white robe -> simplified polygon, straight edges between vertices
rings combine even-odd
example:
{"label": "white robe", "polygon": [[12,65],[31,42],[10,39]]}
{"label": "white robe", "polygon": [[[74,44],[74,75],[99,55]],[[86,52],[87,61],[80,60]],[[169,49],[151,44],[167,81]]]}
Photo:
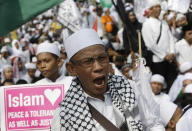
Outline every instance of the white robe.
{"label": "white robe", "polygon": [[177,123],[176,126],[176,131],[191,131],[192,129],[192,122],[191,124],[192,120],[192,109],[191,107],[188,111],[187,109],[187,113],[186,111],[185,113],[180,119]]}
{"label": "white robe", "polygon": [[73,78],[74,77],[61,75],[56,81],[57,82],[52,82],[50,79],[46,78],[44,78],[36,82],[35,84],[44,84],[53,83],[60,84],[64,84],[64,89],[65,95],[70,86]]}
{"label": "white robe", "polygon": [[154,98],[157,103],[158,103],[163,100],[170,101],[170,97],[166,94],[161,92],[159,95],[155,95],[155,97]]}
{"label": "white robe", "polygon": [[[167,55],[171,53],[174,53],[174,37],[172,35],[166,22],[164,21],[161,22],[160,20],[150,17],[151,18],[147,19],[146,20],[143,24],[142,30],[142,34],[145,44],[148,49],[154,53],[153,58],[153,62],[162,62]],[[158,43],[156,43],[160,33],[160,26],[162,22],[162,30],[160,39]]]}
{"label": "white robe", "polygon": [[182,74],[178,75],[174,82],[173,83],[169,91],[169,96],[171,101],[173,102],[177,97],[182,88],[182,84],[183,78],[184,75],[180,75]]}
{"label": "white robe", "polygon": [[190,46],[185,39],[181,39],[183,40],[178,41],[175,46],[176,59],[179,64],[181,64],[188,61],[192,61],[192,55],[190,55],[192,51],[192,45]]}

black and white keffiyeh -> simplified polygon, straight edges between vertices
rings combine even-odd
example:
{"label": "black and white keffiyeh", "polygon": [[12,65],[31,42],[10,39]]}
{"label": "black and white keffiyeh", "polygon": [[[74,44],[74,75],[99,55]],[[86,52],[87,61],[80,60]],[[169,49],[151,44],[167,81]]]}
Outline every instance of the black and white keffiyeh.
{"label": "black and white keffiyeh", "polygon": [[[93,119],[91,115],[86,97],[84,92],[81,86],[80,82],[77,78],[73,80],[71,85],[64,99],[60,104],[61,111],[60,114],[61,119],[60,120],[61,127],[61,131],[85,131],[96,130]],[[109,75],[108,81],[108,85],[109,91],[111,95],[112,101],[113,106],[123,114],[124,113],[124,109],[127,109],[132,110],[135,106],[135,94],[128,80],[127,80],[121,76]],[[131,126],[132,131],[139,131],[143,130],[143,125],[142,127],[141,121],[131,120],[133,121],[129,121],[128,126]]]}

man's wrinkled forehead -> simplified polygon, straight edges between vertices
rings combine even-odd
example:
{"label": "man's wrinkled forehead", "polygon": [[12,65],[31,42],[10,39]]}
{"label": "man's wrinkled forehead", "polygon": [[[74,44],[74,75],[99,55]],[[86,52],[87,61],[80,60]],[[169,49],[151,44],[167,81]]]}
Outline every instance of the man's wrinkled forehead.
{"label": "man's wrinkled forehead", "polygon": [[105,45],[99,44],[94,44],[96,45],[92,45],[85,48],[79,51],[74,55],[72,55],[74,56],[70,58],[73,59],[79,57],[84,57],[82,56],[87,57],[89,57],[91,55],[92,55],[93,52],[89,50],[91,49],[94,49],[95,52],[97,49],[98,54],[102,53],[106,53],[104,46]]}

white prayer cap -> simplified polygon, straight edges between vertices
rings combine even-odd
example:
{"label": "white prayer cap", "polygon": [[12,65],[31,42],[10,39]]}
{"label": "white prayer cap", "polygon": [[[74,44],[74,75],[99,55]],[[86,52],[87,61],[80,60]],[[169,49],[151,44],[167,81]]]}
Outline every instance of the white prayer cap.
{"label": "white prayer cap", "polygon": [[183,82],[185,80],[192,80],[192,73],[186,73],[183,78]]}
{"label": "white prayer cap", "polygon": [[159,74],[155,74],[153,75],[152,76],[150,82],[160,82],[158,83],[164,84],[165,81],[163,76]]}
{"label": "white prayer cap", "polygon": [[51,53],[58,56],[59,57],[60,57],[60,53],[59,49],[57,45],[46,42],[41,43],[40,45],[38,45],[37,49],[36,56],[41,53],[46,52]]}
{"label": "white prayer cap", "polygon": [[3,67],[3,72],[8,69],[12,69],[14,68],[10,65],[8,64],[4,66]]}
{"label": "white prayer cap", "polygon": [[133,10],[133,5],[130,3],[126,3],[125,6],[125,11],[128,11]]}
{"label": "white prayer cap", "polygon": [[160,1],[158,0],[150,0],[148,1],[149,3],[148,4],[149,8],[154,7],[152,6],[160,5]]}
{"label": "white prayer cap", "polygon": [[37,62],[37,57],[33,57],[32,60],[32,62]]}
{"label": "white prayer cap", "polygon": [[175,13],[173,12],[171,12],[167,17],[167,19],[168,21],[172,19],[174,17]]}
{"label": "white prayer cap", "polygon": [[108,10],[110,10],[106,7],[104,7],[103,10],[105,12]]}
{"label": "white prayer cap", "polygon": [[190,84],[186,86],[184,92],[185,93],[192,93],[192,84]]}
{"label": "white prayer cap", "polygon": [[180,72],[183,73],[187,71],[192,68],[192,62],[187,61],[187,62],[182,63],[180,66]]}
{"label": "white prayer cap", "polygon": [[4,38],[4,42],[6,43],[10,43],[11,42],[9,38]]}
{"label": "white prayer cap", "polygon": [[177,105],[170,101],[166,100],[161,100],[160,103],[160,117],[162,120],[164,126],[166,127],[168,123],[171,119],[177,108]]}
{"label": "white prayer cap", "polygon": [[36,69],[36,65],[32,63],[26,63],[25,65],[26,69]]}
{"label": "white prayer cap", "polygon": [[176,21],[181,20],[179,19],[185,18],[185,15],[181,13],[178,13],[176,19]]}
{"label": "white prayer cap", "polygon": [[3,46],[1,49],[1,53],[6,52],[8,52],[7,46]]}
{"label": "white prayer cap", "polygon": [[103,43],[101,39],[99,37],[96,31],[92,29],[81,29],[81,30],[73,34],[67,38],[64,42],[64,44],[69,61],[70,60],[72,56],[73,56],[78,52],[83,49],[90,46],[98,44],[102,44],[103,46]]}

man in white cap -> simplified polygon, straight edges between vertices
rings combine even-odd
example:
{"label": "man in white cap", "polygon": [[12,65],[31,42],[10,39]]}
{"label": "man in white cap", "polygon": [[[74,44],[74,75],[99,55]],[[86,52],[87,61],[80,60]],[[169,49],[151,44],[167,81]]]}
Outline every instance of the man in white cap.
{"label": "man in white cap", "polygon": [[175,104],[170,101],[164,100],[163,99],[160,103],[160,118],[161,118],[163,123],[166,128],[166,131],[176,131],[176,125],[179,120],[181,117],[183,112],[182,109]]}
{"label": "man in white cap", "polygon": [[181,76],[178,80],[177,85],[173,86],[173,90],[172,87],[169,93],[169,97],[170,95],[171,101],[177,100],[175,99],[177,98],[182,95],[182,94],[184,90],[187,85],[192,84],[192,73],[186,73],[185,75]]}
{"label": "man in white cap", "polygon": [[153,73],[156,74],[160,74],[165,77],[166,81],[168,85],[168,87],[175,78],[174,73],[176,72],[170,63],[172,63],[172,62],[174,58],[174,38],[171,33],[169,28],[166,22],[164,21],[159,20],[159,16],[161,11],[160,1],[158,0],[149,0],[150,16],[143,24],[142,31],[142,35],[146,46],[148,50],[152,52],[152,61],[153,63],[151,67]]}
{"label": "man in white cap", "polygon": [[26,63],[25,66],[27,70],[27,72],[25,76],[22,78],[28,82],[26,83],[34,83],[39,80],[36,76],[35,78],[36,66],[34,63]]}
{"label": "man in white cap", "polygon": [[[54,117],[52,121],[51,128],[52,131],[66,131],[71,130],[86,131],[90,130],[94,131],[96,130],[103,131],[108,130],[112,131],[114,130],[119,131],[120,129],[125,130],[133,131],[140,130],[145,130],[140,120],[139,112],[136,97],[133,89],[135,85],[133,81],[130,81],[123,77],[109,74],[109,60],[104,47],[101,40],[96,32],[92,29],[84,29],[75,33],[65,40],[65,47],[66,51],[69,61],[66,65],[67,69],[71,75],[77,76],[73,80],[69,89],[64,99],[59,106],[55,112]],[[156,125],[158,127],[156,123],[151,127],[147,127],[156,131],[160,128],[152,128]],[[165,130],[162,127],[161,131]]]}
{"label": "man in white cap", "polygon": [[191,54],[192,50],[192,29],[188,28],[185,28],[185,30],[184,34],[185,34],[183,39],[177,42],[175,46],[175,52],[176,58],[178,65],[180,65],[185,62],[188,61],[192,61],[192,56],[188,54]]}
{"label": "man in white cap", "polygon": [[0,68],[2,69],[4,65],[10,64],[9,53],[7,47],[8,46],[4,46],[1,48],[0,55],[1,53],[0,62]]}
{"label": "man in white cap", "polygon": [[170,100],[169,96],[166,94],[160,91],[164,88],[165,90],[166,86],[165,81],[163,76],[158,74],[153,74],[155,75],[152,75],[150,82],[151,87],[153,92],[155,96],[156,97],[154,97],[157,103],[159,103],[159,101],[163,99],[168,100]]}
{"label": "man in white cap", "polygon": [[62,74],[59,73],[59,65],[61,65],[60,62],[62,62],[60,58],[60,51],[57,45],[45,42],[43,43],[41,43],[37,48],[36,57],[37,55],[37,66],[40,71],[45,78],[42,79],[36,82],[38,84],[55,83],[64,84],[65,86],[65,94],[68,89],[72,79],[72,77],[66,77]]}
{"label": "man in white cap", "polygon": [[182,86],[182,82],[181,82],[183,79],[184,75],[188,73],[192,73],[192,62],[188,61],[183,63],[182,63],[179,68],[180,72],[180,73],[174,81],[169,91],[169,96],[171,101],[174,101],[179,93],[179,90],[180,92]]}

